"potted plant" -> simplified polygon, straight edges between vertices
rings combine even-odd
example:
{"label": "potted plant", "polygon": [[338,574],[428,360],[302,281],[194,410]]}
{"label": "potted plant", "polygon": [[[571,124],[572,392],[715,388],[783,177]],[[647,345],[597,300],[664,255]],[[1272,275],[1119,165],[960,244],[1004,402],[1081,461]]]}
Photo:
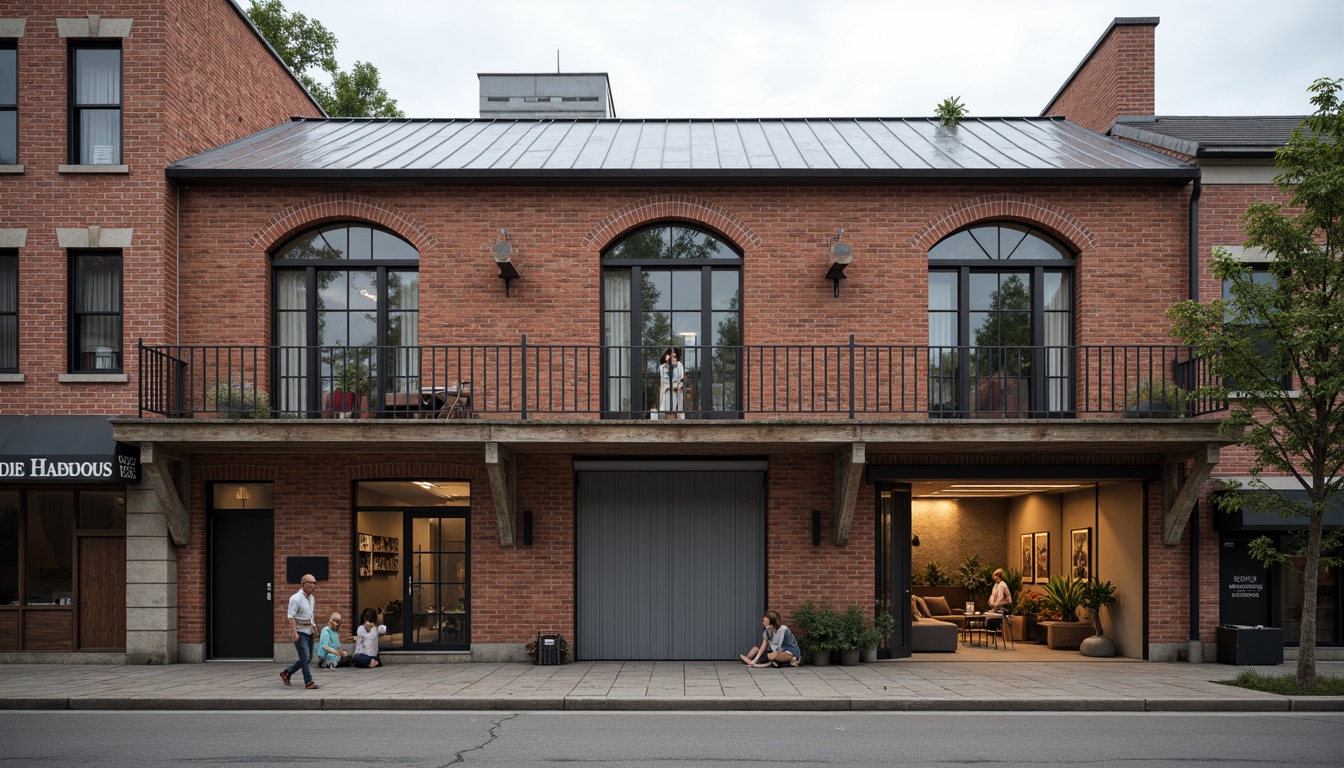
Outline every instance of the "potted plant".
{"label": "potted plant", "polygon": [[216,385],[214,393],[214,410],[231,419],[266,419],[271,417],[268,392],[252,388],[241,382],[221,382]]}
{"label": "potted plant", "polygon": [[1093,625],[1094,635],[1081,641],[1080,651],[1084,656],[1101,657],[1115,656],[1116,651],[1114,642],[1103,634],[1100,613],[1101,608],[1115,605],[1117,601],[1116,588],[1110,581],[1100,582],[1094,579],[1085,583],[1083,590],[1082,607],[1088,608]]}
{"label": "potted plant", "polygon": [[835,642],[836,648],[840,653],[840,664],[844,666],[854,666],[860,663],[861,653],[865,639],[865,634],[868,629],[867,622],[862,610],[857,606],[850,605],[839,617]]}
{"label": "potted plant", "polygon": [[[879,638],[879,645],[885,648],[890,648],[890,638],[894,634],[896,626],[896,620],[893,614],[889,611],[880,611],[874,619],[875,630],[878,634]],[[884,658],[889,658],[889,651],[884,651]]]}
{"label": "potted plant", "polygon": [[1022,617],[1020,635],[1015,635],[1015,640],[1041,640],[1037,636],[1037,623],[1044,608],[1044,599],[1041,594],[1030,590],[1025,590],[1019,594],[1014,606],[1014,613]]}
{"label": "potted plant", "polygon": [[958,584],[966,590],[969,600],[975,602],[978,606],[982,606],[987,598],[993,583],[992,576],[993,568],[989,566],[980,566],[977,555],[973,554],[967,556],[963,561],[958,571],[957,580]]}
{"label": "potted plant", "polygon": [[1186,405],[1190,397],[1189,393],[1174,383],[1161,379],[1141,378],[1137,384],[1127,393],[1125,403],[1125,415],[1130,418],[1183,418],[1186,414]]}
{"label": "potted plant", "polygon": [[1046,584],[1045,607],[1059,614],[1061,620],[1067,622],[1075,622],[1079,620],[1077,609],[1082,605],[1084,590],[1084,582],[1080,579],[1065,577],[1057,574],[1051,576]]}
{"label": "potted plant", "polygon": [[952,578],[942,570],[939,564],[935,561],[926,564],[915,583],[934,587],[949,586],[952,584]]}
{"label": "potted plant", "polygon": [[831,661],[832,651],[837,650],[840,618],[835,611],[824,605],[819,607],[809,600],[793,614],[803,635],[800,641],[804,654],[810,656],[812,664],[818,666],[828,666]]}

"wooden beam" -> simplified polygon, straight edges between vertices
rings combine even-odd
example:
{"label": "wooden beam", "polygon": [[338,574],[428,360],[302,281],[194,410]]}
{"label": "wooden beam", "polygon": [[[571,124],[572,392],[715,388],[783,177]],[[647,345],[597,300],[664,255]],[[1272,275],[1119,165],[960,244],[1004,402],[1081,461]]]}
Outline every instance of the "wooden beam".
{"label": "wooden beam", "polygon": [[[1220,462],[1220,446],[1211,443],[1205,446],[1205,450],[1196,456],[1193,467],[1168,507],[1165,517],[1163,543],[1167,546],[1174,546],[1178,544],[1191,512],[1198,499],[1204,485],[1214,468]],[[1168,462],[1165,472],[1172,473],[1175,465]],[[1169,477],[1165,483],[1172,483]]]}
{"label": "wooden beam", "polygon": [[165,517],[170,537],[175,546],[185,546],[189,544],[190,523],[188,515],[182,500],[178,494],[172,474],[167,465],[170,453],[156,450],[155,443],[141,443],[141,469],[153,490]]}
{"label": "wooden beam", "polygon": [[485,447],[485,460],[495,508],[501,546],[513,546],[515,542],[516,520],[516,465],[513,451],[506,446],[496,442],[486,442]]}
{"label": "wooden beam", "polygon": [[847,545],[856,505],[858,492],[863,480],[863,473],[866,463],[866,445],[862,443],[853,443],[839,450],[836,455],[836,492],[834,540],[837,547]]}

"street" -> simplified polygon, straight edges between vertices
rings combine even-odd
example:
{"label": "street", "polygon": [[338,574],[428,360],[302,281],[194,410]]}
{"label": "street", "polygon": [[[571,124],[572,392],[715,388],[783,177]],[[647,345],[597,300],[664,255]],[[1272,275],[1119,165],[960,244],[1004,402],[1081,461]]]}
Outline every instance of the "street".
{"label": "street", "polygon": [[1155,768],[1209,763],[1222,767],[1284,765],[1304,768],[1339,765],[1344,713],[1249,714],[1043,713],[712,713],[422,712],[28,712],[0,711],[0,733],[5,733],[4,763],[29,768],[80,766],[269,766],[375,764],[393,766],[504,765],[709,766],[746,762],[798,765],[1009,766],[1056,764]]}

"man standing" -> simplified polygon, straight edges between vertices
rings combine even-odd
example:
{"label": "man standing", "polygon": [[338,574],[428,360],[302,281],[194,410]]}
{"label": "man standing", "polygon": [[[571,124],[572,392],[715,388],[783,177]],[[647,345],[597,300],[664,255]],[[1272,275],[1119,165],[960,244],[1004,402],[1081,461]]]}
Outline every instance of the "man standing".
{"label": "man standing", "polygon": [[310,665],[314,644],[314,623],[315,601],[313,595],[316,585],[316,578],[310,574],[304,574],[301,579],[301,589],[289,598],[287,615],[292,637],[298,656],[298,661],[279,673],[284,685],[290,685],[292,673],[302,669],[305,687],[309,689],[315,689],[319,687],[314,681],[310,669]]}

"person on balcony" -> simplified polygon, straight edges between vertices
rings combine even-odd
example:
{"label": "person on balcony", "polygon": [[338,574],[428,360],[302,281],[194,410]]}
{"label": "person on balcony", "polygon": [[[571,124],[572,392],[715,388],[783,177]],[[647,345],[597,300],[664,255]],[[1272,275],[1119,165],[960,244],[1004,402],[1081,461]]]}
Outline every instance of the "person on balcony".
{"label": "person on balcony", "polygon": [[685,373],[678,350],[674,348],[668,348],[663,354],[659,368],[659,385],[660,391],[658,409],[667,419],[684,419],[684,393]]}

